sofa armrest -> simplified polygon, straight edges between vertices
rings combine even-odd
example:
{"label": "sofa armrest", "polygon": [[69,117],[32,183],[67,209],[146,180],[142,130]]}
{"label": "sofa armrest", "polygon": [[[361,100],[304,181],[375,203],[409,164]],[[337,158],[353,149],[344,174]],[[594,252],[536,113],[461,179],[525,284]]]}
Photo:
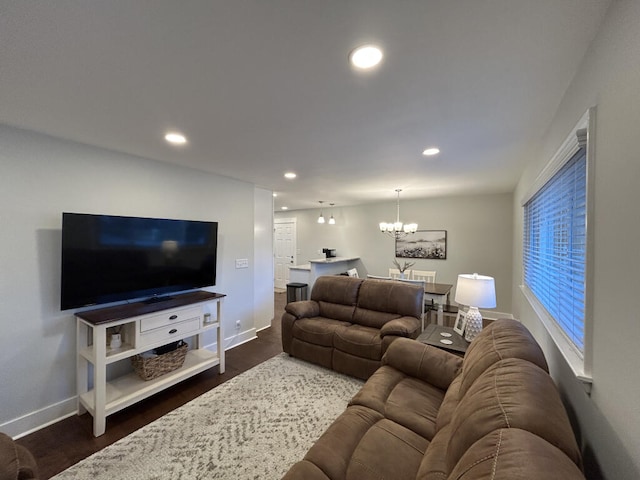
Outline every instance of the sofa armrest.
{"label": "sofa armrest", "polygon": [[303,300],[289,303],[285,307],[285,311],[293,315],[296,319],[305,318],[310,318],[319,316],[319,305],[316,301],[308,300]]}
{"label": "sofa armrest", "polygon": [[380,333],[381,337],[389,335],[400,336],[398,337],[414,338],[417,336],[417,332],[420,327],[420,321],[413,317],[405,316],[391,320],[382,326]]}
{"label": "sofa armrest", "polygon": [[406,374],[424,381],[443,390],[447,389],[462,367],[462,358],[441,349],[411,339],[399,338],[390,345],[382,359],[382,365],[389,365]]}

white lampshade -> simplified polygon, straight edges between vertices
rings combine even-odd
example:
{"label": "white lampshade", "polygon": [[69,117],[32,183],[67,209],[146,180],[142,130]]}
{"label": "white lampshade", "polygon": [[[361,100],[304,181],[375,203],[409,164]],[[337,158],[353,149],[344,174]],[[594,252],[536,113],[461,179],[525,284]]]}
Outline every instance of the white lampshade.
{"label": "white lampshade", "polygon": [[463,305],[482,308],[496,308],[495,282],[493,277],[486,276],[475,274],[462,274],[458,275],[455,299],[456,302]]}

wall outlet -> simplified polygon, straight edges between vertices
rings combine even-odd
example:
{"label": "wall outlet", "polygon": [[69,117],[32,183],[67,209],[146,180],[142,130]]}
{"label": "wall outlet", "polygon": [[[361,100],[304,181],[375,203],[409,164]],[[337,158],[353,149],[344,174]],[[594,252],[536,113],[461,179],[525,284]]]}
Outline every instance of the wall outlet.
{"label": "wall outlet", "polygon": [[235,268],[237,269],[241,269],[248,268],[249,264],[248,263],[248,259],[236,259],[235,262]]}
{"label": "wall outlet", "polygon": [[241,326],[241,324],[240,320],[237,320],[236,323],[236,330],[240,330]]}

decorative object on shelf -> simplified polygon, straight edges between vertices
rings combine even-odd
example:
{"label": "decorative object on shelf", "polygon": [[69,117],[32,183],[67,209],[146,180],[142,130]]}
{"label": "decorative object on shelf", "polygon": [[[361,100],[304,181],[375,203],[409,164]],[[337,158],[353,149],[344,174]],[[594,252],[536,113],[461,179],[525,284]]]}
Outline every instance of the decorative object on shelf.
{"label": "decorative object on shelf", "polygon": [[117,349],[121,347],[122,343],[121,334],[117,333],[113,333],[111,336],[110,347],[112,349]]}
{"label": "decorative object on shelf", "polygon": [[155,355],[148,355],[142,354],[131,357],[131,362],[135,372],[145,381],[153,379],[177,369],[181,367],[185,360],[188,349],[188,345],[181,340],[174,350]]}
{"label": "decorative object on shelf", "polygon": [[405,277],[405,271],[412,267],[415,263],[416,262],[404,262],[401,266],[398,261],[394,259],[393,263],[396,267],[400,273],[400,278],[404,279]]}
{"label": "decorative object on shelf", "polygon": [[486,276],[475,274],[462,274],[458,275],[455,299],[457,303],[469,306],[469,308],[465,315],[466,320],[465,331],[465,339],[470,342],[482,329],[482,317],[478,308],[496,308],[495,282],[493,277]]}
{"label": "decorative object on shelf", "polygon": [[418,225],[415,223],[403,224],[400,220],[400,195],[401,189],[396,189],[397,195],[397,215],[395,223],[391,223],[381,222],[379,225],[380,231],[396,239],[402,238],[417,231]]}
{"label": "decorative object on shelf", "polygon": [[411,258],[432,259],[445,260],[447,256],[446,254],[447,246],[447,230],[423,230],[418,232],[408,240],[401,238],[396,238],[396,257],[405,258]]}
{"label": "decorative object on shelf", "polygon": [[[332,213],[328,221],[329,226],[330,225],[335,225],[336,223],[336,221]],[[330,205],[333,209],[334,203],[330,203]]]}
{"label": "decorative object on shelf", "polygon": [[322,206],[322,204],[325,202],[323,201],[319,201],[321,209],[320,211],[320,215],[317,220],[318,225],[319,224],[323,224],[325,223],[325,219],[323,215]]}
{"label": "decorative object on shelf", "polygon": [[463,335],[464,333],[466,323],[466,319],[465,314],[462,310],[459,310],[456,319],[453,329],[454,329],[454,331],[460,335]]}

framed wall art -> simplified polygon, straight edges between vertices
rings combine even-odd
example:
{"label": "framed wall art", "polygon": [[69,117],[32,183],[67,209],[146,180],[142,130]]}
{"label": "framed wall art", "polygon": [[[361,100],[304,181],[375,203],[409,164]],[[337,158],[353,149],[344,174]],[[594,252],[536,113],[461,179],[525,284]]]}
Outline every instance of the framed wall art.
{"label": "framed wall art", "polygon": [[420,230],[413,234],[396,240],[396,257],[405,258],[432,259],[442,260],[446,259],[447,251],[447,230]]}

